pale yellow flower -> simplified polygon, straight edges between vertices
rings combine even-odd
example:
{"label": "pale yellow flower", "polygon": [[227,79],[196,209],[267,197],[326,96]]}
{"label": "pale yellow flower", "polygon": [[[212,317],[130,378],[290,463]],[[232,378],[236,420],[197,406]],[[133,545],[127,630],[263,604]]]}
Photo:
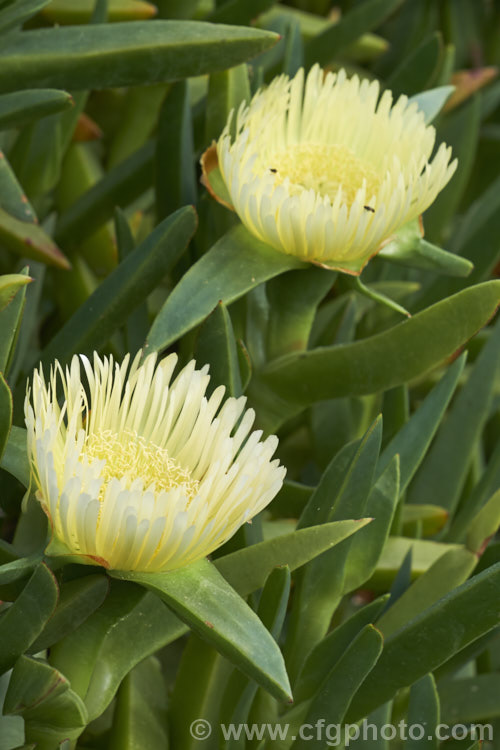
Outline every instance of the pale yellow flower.
{"label": "pale yellow flower", "polygon": [[[245,410],[245,398],[228,398],[222,406],[225,387],[216,388],[210,398],[204,396],[209,382],[208,367],[197,370],[193,360],[171,381],[178,357],[173,354],[157,363],[153,354],[140,366],[140,353],[131,364],[128,354],[121,365],[95,354],[93,366],[86,357],[74,357],[66,370],[56,361],[46,382],[42,369],[35,371],[25,402],[29,458],[39,500],[50,521],[54,537],[88,562],[119,570],[160,571],[178,568],[205,556],[217,548],[271,501],[282,485],[285,471],[272,456],[278,444],[274,435],[261,442],[261,431],[250,432],[255,417],[253,410]],[[83,383],[80,360],[86,375],[87,385]]]}
{"label": "pale yellow flower", "polygon": [[249,105],[243,104],[235,117],[231,116],[217,144],[218,164],[233,207],[249,231],[278,250],[318,264],[357,274],[371,257],[405,224],[420,215],[433,201],[450,179],[456,168],[456,160],[450,164],[451,149],[442,143],[431,161],[436,129],[425,124],[423,113],[403,95],[393,104],[393,94],[387,90],[380,95],[380,83],[347,76],[344,70],[326,73],[316,64],[304,80],[304,70],[300,70],[292,80],[283,75],[255,95]]}

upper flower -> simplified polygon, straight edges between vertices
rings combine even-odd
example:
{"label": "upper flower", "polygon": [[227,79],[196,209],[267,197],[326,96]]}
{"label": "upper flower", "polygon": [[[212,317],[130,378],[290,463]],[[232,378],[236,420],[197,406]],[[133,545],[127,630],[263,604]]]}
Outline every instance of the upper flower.
{"label": "upper flower", "polygon": [[217,144],[218,163],[234,208],[248,230],[279,251],[357,275],[367,262],[400,227],[421,214],[433,201],[455,172],[456,160],[450,164],[451,149],[442,143],[431,161],[436,129],[425,124],[424,114],[403,95],[393,105],[393,94],[386,89],[379,98],[380,83],[346,77],[345,71],[326,73],[316,64],[310,71],[304,85],[304,70],[300,70],[292,80],[282,75],[240,107],[234,124],[232,114]]}
{"label": "upper flower", "polygon": [[218,387],[208,399],[204,396],[209,382],[208,366],[198,371],[193,360],[170,382],[178,357],[173,354],[156,364],[156,355],[149,356],[141,366],[139,353],[130,366],[128,354],[121,365],[95,354],[93,367],[86,357],[80,356],[86,373],[87,389],[82,382],[79,359],[75,356],[65,371],[57,360],[46,383],[42,369],[36,370],[24,404],[28,438],[28,453],[37,490],[37,496],[49,518],[55,538],[63,542],[70,552],[87,557],[89,562],[120,570],[161,571],[181,567],[212,552],[271,501],[282,485],[285,471],[272,457],[278,442],[274,435],[261,442],[261,431],[250,432],[255,416],[252,410],[244,411],[245,398],[228,398],[220,409],[225,387]]}

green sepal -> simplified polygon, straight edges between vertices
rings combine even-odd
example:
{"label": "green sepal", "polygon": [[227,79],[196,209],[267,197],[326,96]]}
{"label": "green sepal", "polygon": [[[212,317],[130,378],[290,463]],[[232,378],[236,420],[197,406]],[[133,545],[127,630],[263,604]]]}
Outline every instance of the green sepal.
{"label": "green sepal", "polygon": [[465,277],[469,275],[474,267],[469,260],[461,256],[446,251],[426,241],[423,237],[423,230],[418,218],[404,225],[386,245],[378,253],[379,258],[407,267],[432,271],[450,276]]}

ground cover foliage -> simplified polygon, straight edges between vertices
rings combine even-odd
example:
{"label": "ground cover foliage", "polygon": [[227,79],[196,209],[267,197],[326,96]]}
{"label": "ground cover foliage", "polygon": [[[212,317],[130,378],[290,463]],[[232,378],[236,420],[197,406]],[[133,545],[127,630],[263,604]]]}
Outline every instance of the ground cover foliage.
{"label": "ground cover foliage", "polygon": [[[433,734],[437,724],[490,722],[494,731],[489,747],[500,747],[500,545],[495,536],[500,520],[500,324],[494,317],[500,298],[500,180],[497,167],[500,153],[500,5],[486,0],[341,0],[254,1],[180,0],[0,0],[0,600],[0,750],[74,748],[82,750],[149,748],[326,748],[326,734],[301,739],[300,724],[411,721],[426,724],[424,738],[369,741],[371,748],[480,747],[473,737],[441,743]],[[223,384],[230,395],[245,395],[264,434],[276,433],[287,478],[272,504],[212,555],[171,573],[123,572],[79,564],[47,544],[47,519],[35,498],[27,455],[23,406],[27,381],[38,362],[68,364],[73,354],[112,354],[117,361],[141,349],[148,353],[178,352],[180,363],[210,364],[210,389]],[[291,76],[316,64],[381,81],[382,87],[414,98],[458,159],[458,171],[424,215],[425,241],[414,230],[369,262],[359,278],[281,254],[249,233],[231,210],[214,200],[216,173],[201,180],[200,157],[221,134],[230,111],[282,71]],[[224,739],[220,724],[290,724],[288,739]],[[189,729],[198,718],[211,722],[212,734],[204,739]]]}

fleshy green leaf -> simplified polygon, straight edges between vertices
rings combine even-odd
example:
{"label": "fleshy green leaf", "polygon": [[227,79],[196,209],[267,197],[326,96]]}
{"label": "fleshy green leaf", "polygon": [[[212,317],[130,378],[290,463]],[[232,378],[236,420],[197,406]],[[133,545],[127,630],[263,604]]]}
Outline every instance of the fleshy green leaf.
{"label": "fleshy green leaf", "polygon": [[500,712],[498,702],[498,696],[500,688],[500,675],[496,672],[477,675],[473,677],[464,677],[454,680],[447,680],[440,686],[439,695],[441,701],[442,721],[452,725],[458,722],[465,723],[483,721],[499,716]]}
{"label": "fleshy green leaf", "polygon": [[[426,504],[422,505],[412,504],[406,504],[402,507],[401,514],[401,523],[403,532],[409,531],[417,526],[422,529],[422,536],[433,536],[439,532],[447,523],[449,515],[441,506]],[[411,534],[406,535],[411,536]]]}
{"label": "fleshy green leaf", "polygon": [[366,588],[378,591],[387,591],[401,567],[407,554],[412,550],[412,578],[417,578],[425,572],[434,562],[451,549],[463,549],[462,545],[455,545],[445,544],[428,540],[414,539],[396,536],[390,536],[378,561],[377,566],[372,577],[366,584]]}
{"label": "fleshy green leaf", "polygon": [[[290,590],[290,570],[286,567],[274,569],[270,574],[262,591],[257,612],[263,623],[276,640],[278,639],[284,622]],[[247,679],[239,672],[235,670],[230,676],[221,700],[219,723],[232,724],[238,725],[246,722],[253,701],[258,690],[258,686],[254,682]],[[230,739],[223,744],[224,750],[235,750],[242,747],[241,740]]]}
{"label": "fleshy green leaf", "polygon": [[[13,299],[7,307],[0,311],[0,370],[5,374],[8,372],[13,356],[22,318],[24,308],[26,293],[26,285],[22,285],[18,290]],[[29,279],[27,266],[20,274]]]}
{"label": "fleshy green leaf", "polygon": [[29,575],[37,566],[41,561],[41,555],[34,555],[29,557],[22,557],[11,561],[0,566],[0,584],[4,585],[23,578]]}
{"label": "fleshy green leaf", "polygon": [[409,738],[405,741],[404,750],[436,750],[438,746],[437,727],[440,720],[440,710],[439,699],[433,674],[429,674],[423,677],[411,687],[408,717],[408,725],[416,727],[420,725],[423,729],[423,736],[418,740],[415,731],[411,733]]}
{"label": "fleshy green leaf", "polygon": [[278,40],[274,33],[243,27],[219,26],[200,22],[155,20],[81,26],[56,27],[26,31],[21,35],[14,35],[3,45],[0,55],[0,91],[11,91],[29,86],[61,88],[74,91],[149,84],[162,81],[166,82],[222,70],[235,65],[271,47]]}
{"label": "fleshy green leaf", "polygon": [[[247,66],[244,64],[235,67],[210,76],[207,98],[205,126],[205,143],[209,144],[220,136],[225,126],[231,111],[237,112],[238,108],[243,101],[249,102],[251,97]],[[249,7],[247,3],[237,0],[239,5]],[[229,3],[224,3],[224,10],[228,7]]]}
{"label": "fleshy green leaf", "polygon": [[3,374],[0,371],[0,459],[2,458],[8,438],[12,423],[12,412],[13,408],[11,391],[4,378]]}
{"label": "fleshy green leaf", "polygon": [[0,461],[0,467],[18,479],[25,487],[29,487],[30,477],[30,468],[27,455],[27,441],[26,430],[14,425],[11,429],[5,449]]}
{"label": "fleshy green leaf", "polygon": [[[123,110],[119,125],[113,132],[108,154],[107,165],[110,170],[125,160],[146,144],[158,125],[158,120],[165,97],[170,88],[169,84],[160,83],[155,85],[134,87],[128,89],[124,95]],[[168,164],[163,160],[158,164],[161,165],[160,172],[168,168]],[[168,156],[174,157],[173,150]]]}
{"label": "fleshy green leaf", "polygon": [[337,626],[321,641],[310,652],[305,662],[294,687],[294,697],[297,703],[307,700],[312,698],[318,687],[365,626],[374,622],[386,604],[390,595],[385,595],[366,605],[344,622]]}
{"label": "fleshy green leaf", "polygon": [[[44,8],[42,15],[53,23],[60,24],[81,24],[89,22],[94,11],[95,0],[81,0],[76,4],[71,0],[50,0],[48,6]],[[154,17],[157,12],[155,5],[141,0],[107,0],[107,22],[113,22],[145,19]]]}
{"label": "fleshy green leaf", "polygon": [[155,153],[155,147],[153,142],[149,142],[114,167],[98,182],[78,199],[65,211],[60,216],[55,232],[56,240],[64,245],[80,243],[90,236],[113,216],[116,206],[126,207],[146,191],[152,184],[152,170]]}
{"label": "fleshy green leaf", "polygon": [[[304,569],[298,577],[285,648],[292,677],[297,674],[308,651],[324,637],[334,612],[342,596],[349,566],[349,556],[353,538],[325,553]],[[309,502],[300,522],[312,515],[313,509],[318,511],[314,522],[321,521],[326,511],[328,521],[341,521],[349,517],[362,517],[365,513],[379,454],[382,428],[379,418],[364,437],[338,485],[333,482],[336,472],[334,468],[339,464],[342,454],[336,456]]]}
{"label": "fleshy green leaf", "polygon": [[[12,750],[13,747],[17,750],[21,750],[24,742],[24,722],[21,717],[11,716],[6,716],[3,710],[4,699],[10,678],[10,674],[7,673],[0,677],[0,750]],[[34,750],[34,746],[29,749]]]}
{"label": "fleshy green leaf", "polygon": [[55,113],[73,106],[73,99],[67,92],[54,89],[43,89],[39,90],[29,90],[0,95],[0,130],[21,126],[32,120]]}
{"label": "fleshy green leaf", "polygon": [[500,443],[495,450],[494,450],[482,476],[470,494],[467,498],[467,503],[460,505],[458,511],[455,516],[446,535],[446,541],[457,541],[462,542],[473,519],[477,515],[493,493],[500,487]]}
{"label": "fleshy green leaf", "polygon": [[312,351],[282,357],[269,365],[263,373],[263,381],[292,403],[304,405],[325,399],[349,395],[360,395],[388,389],[423,374],[452,354],[470,338],[494,313],[500,301],[500,281],[491,281],[465,290],[436,304],[393,328],[361,341],[342,346],[318,348]]}
{"label": "fleshy green leaf", "polygon": [[422,611],[410,622],[387,639],[380,659],[357,693],[349,710],[348,721],[356,721],[395,695],[397,690],[413,683],[437,667],[458,651],[498,625],[498,597],[500,593],[500,564],[496,564],[450,593],[428,609]]}
{"label": "fleshy green leaf", "polygon": [[419,408],[398,432],[385,448],[381,455],[378,467],[378,473],[383,472],[397,453],[400,458],[400,493],[405,490],[423,459],[444,415],[446,409],[452,397],[465,364],[465,354],[451,366],[439,382],[428,395]]}
{"label": "fleshy green leaf", "polygon": [[391,635],[404,625],[409,622],[422,611],[465,581],[474,569],[477,563],[477,557],[463,547],[456,549],[451,549],[439,558],[395,601],[377,622],[377,626],[386,637]]}
{"label": "fleshy green leaf", "polygon": [[147,353],[164,349],[206,318],[219,302],[229,304],[264,281],[288,270],[304,267],[303,263],[291,256],[280,253],[254,237],[241,225],[225,234],[200,260],[193,265],[176,286],[159,312],[148,335],[146,346]]}
{"label": "fleshy green leaf", "polygon": [[10,3],[5,7],[0,9],[0,34],[16,26],[19,26],[34,15],[51,1],[49,0],[17,0],[14,2]]}
{"label": "fleshy green leaf", "polygon": [[210,364],[210,386],[224,385],[226,389],[226,394],[238,397],[242,392],[242,386],[238,358],[237,346],[230,317],[225,306],[220,303],[201,327],[195,350],[195,358],[199,366],[206,364]]}
{"label": "fleshy green leaf", "polygon": [[166,724],[166,690],[160,663],[155,657],[150,657],[134,668],[124,679],[118,692],[109,745],[109,750],[135,750],[139,748],[168,748],[168,736]]}
{"label": "fleshy green leaf", "polygon": [[59,331],[49,344],[42,354],[42,361],[50,363],[53,359],[66,360],[75,352],[88,353],[105,343],[109,338],[125,321],[130,313],[143,302],[156,285],[158,281],[174,264],[184,251],[196,227],[196,215],[192,207],[185,207],[164,220],[105,280]]}
{"label": "fleshy green leaf", "polygon": [[73,690],[84,700],[91,720],[101,715],[113,698],[122,680],[137,664],[186,632],[187,628],[166,607],[156,596],[136,586],[112,580],[110,593],[102,605],[75,630],[51,648],[50,662],[69,679]]}
{"label": "fleshy green leaf", "polygon": [[[64,308],[70,308],[72,313],[85,298],[85,294],[78,293],[77,278],[81,278],[80,285],[91,289],[97,285],[88,269],[82,273],[82,263],[86,263],[100,276],[106,275],[115,268],[117,259],[116,244],[109,224],[106,224],[85,240],[76,235],[65,246],[73,252],[76,248],[78,254],[72,253],[72,273],[66,275],[57,295],[59,305]],[[58,213],[65,213],[83,195],[102,179],[103,171],[102,166],[93,149],[93,143],[71,143],[65,152],[60,169],[60,176],[55,193],[55,197]],[[44,137],[38,133],[36,137]],[[57,160],[62,155],[56,155]]]}
{"label": "fleshy green leaf", "polygon": [[375,519],[369,526],[352,540],[349,553],[344,579],[344,591],[348,592],[358,588],[370,578],[376,568],[377,563],[387,540],[399,497],[399,457],[397,454],[387,468],[374,485],[364,509],[364,514]]}
{"label": "fleshy green leaf", "polygon": [[[169,732],[171,747],[179,747],[185,750],[198,750],[200,738],[190,732],[192,722],[201,720],[209,722],[215,729],[219,721],[220,700],[229,676],[233,670],[232,664],[207,643],[191,632],[183,652],[169,705]],[[217,742],[216,731],[208,743]],[[189,702],[184,698],[189,693]],[[238,672],[243,679],[247,678]]]}
{"label": "fleshy green leaf", "polygon": [[22,655],[14,667],[5,700],[5,711],[10,714],[21,715],[25,722],[25,742],[35,742],[38,748],[58,747],[60,742],[65,739],[75,739],[80,735],[88,720],[84,704],[71,688],[68,679],[48,664]]}
{"label": "fleshy green leaf", "polygon": [[481,509],[470,525],[467,533],[466,542],[467,547],[472,553],[481,554],[489,540],[496,532],[500,524],[500,488]]}
{"label": "fleshy green leaf", "polygon": [[6,213],[22,222],[30,222],[35,225],[38,221],[33,208],[30,204],[21,185],[7,159],[0,149],[0,206]]}
{"label": "fleshy green leaf", "polygon": [[316,62],[324,66],[331,62],[339,53],[343,49],[367,32],[375,28],[380,24],[401,4],[401,0],[367,0],[346,13],[338,23],[329,27],[309,41],[305,46],[305,61],[307,69]]}
{"label": "fleshy green leaf", "polygon": [[312,267],[304,270],[292,271],[276,278],[271,280],[266,287],[266,292],[270,307],[267,335],[267,348],[269,359],[273,359],[287,353],[306,349],[317,308],[335,282],[335,274],[324,269]]}
{"label": "fleshy green leaf", "polygon": [[353,521],[341,521],[313,526],[275,537],[239,550],[215,560],[214,564],[230,584],[241,596],[245,596],[263,586],[267,577],[274,567],[286,565],[292,570],[303,565],[322,553],[330,549],[369,523],[369,518]]}
{"label": "fleshy green leaf", "polygon": [[91,575],[61,584],[58,604],[51,618],[40,635],[30,647],[30,653],[36,653],[46,649],[73,631],[93,613],[103,602],[108,592],[109,584],[109,579],[101,575]]}
{"label": "fleshy green leaf", "polygon": [[404,59],[398,67],[390,76],[387,81],[387,86],[395,95],[404,94],[408,95],[425,89],[432,82],[440,62],[442,51],[442,41],[441,36],[437,31],[425,37],[415,49],[408,55]]}
{"label": "fleshy green leaf", "polygon": [[195,170],[193,160],[193,142],[191,109],[189,97],[189,87],[187,81],[180,81],[170,88],[161,110],[159,119],[156,152],[157,167],[156,172],[156,202],[158,217],[163,218],[184,205],[197,203]]}
{"label": "fleshy green leaf", "polygon": [[479,135],[480,115],[479,98],[476,96],[456,112],[448,116],[439,130],[438,137],[453,148],[453,157],[457,158],[460,166],[448,184],[439,194],[434,202],[426,212],[426,230],[432,240],[439,239],[453,215],[457,209],[466,187],[474,162]]}
{"label": "fleshy green leaf", "polygon": [[217,4],[218,6],[207,18],[210,22],[215,23],[246,25],[271,6],[277,0],[255,0],[250,4],[245,0],[229,0],[226,2]]}
{"label": "fleshy green leaf", "polygon": [[277,698],[283,700],[290,700],[290,688],[282,657],[277,644],[258,618],[241,597],[235,592],[212,564],[205,559],[182,568],[164,573],[112,572],[112,576],[140,583],[160,596],[176,614],[198,634]]}
{"label": "fleshy green leaf", "polygon": [[31,283],[32,280],[29,276],[21,274],[8,274],[0,276],[0,311],[7,307],[14,297],[17,292],[21,287]]}
{"label": "fleshy green leaf", "polygon": [[55,609],[58,596],[58,587],[52,573],[43,562],[35,570],[22,592],[16,600],[0,619],[0,674],[13,666],[16,660],[33,642],[37,638]]}
{"label": "fleshy green leaf", "polygon": [[9,153],[9,157],[18,177],[27,193],[33,197],[41,196],[55,188],[61,176],[61,167],[64,156],[69,146],[80,116],[87,101],[88,92],[77,92],[74,96],[74,106],[66,111],[36,120],[20,131],[16,140]]}
{"label": "fleshy green leaf", "polygon": [[[328,726],[340,726],[354,694],[374,667],[382,652],[383,638],[379,631],[371,625],[367,625],[352,642],[319,687],[316,694],[312,700],[306,718],[305,725],[313,727],[317,726],[317,722],[323,719]],[[317,750],[323,749],[325,745],[324,738],[312,732],[306,737],[299,737],[291,746],[293,750],[306,750],[311,747]]]}
{"label": "fleshy green leaf", "polygon": [[461,390],[441,427],[433,444],[416,475],[409,492],[410,502],[425,503],[430,497],[453,514],[457,505],[473,455],[474,446],[480,435],[489,416],[493,390],[500,364],[500,320],[491,332],[489,340],[474,365],[467,382]]}
{"label": "fleshy green leaf", "polygon": [[35,224],[19,220],[0,208],[0,240],[5,247],[18,255],[41,261],[61,269],[66,269],[70,267],[69,262],[57,246],[41,227]]}

